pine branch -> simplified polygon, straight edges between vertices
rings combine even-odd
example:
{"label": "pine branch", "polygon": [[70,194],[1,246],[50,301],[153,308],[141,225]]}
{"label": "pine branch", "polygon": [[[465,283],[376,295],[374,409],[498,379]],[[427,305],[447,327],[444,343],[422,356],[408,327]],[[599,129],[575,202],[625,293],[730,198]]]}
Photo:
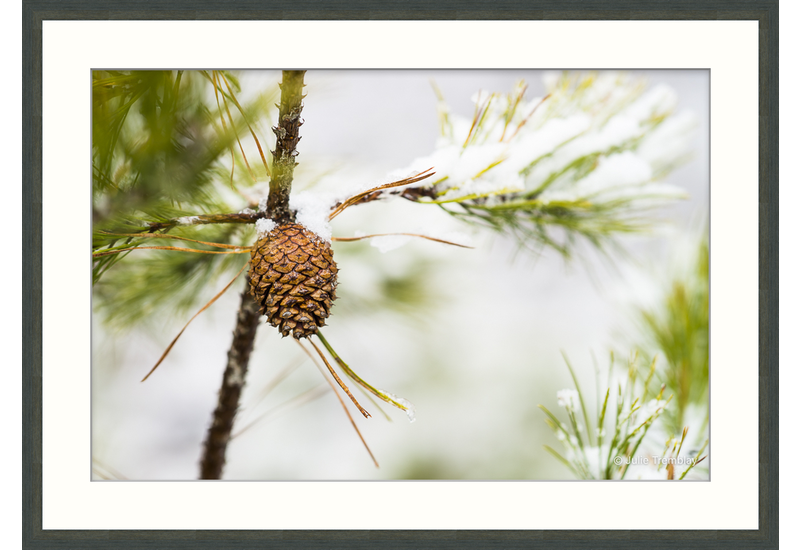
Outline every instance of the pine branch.
{"label": "pine branch", "polygon": [[293,221],[294,215],[289,209],[289,198],[293,176],[293,171],[296,164],[294,158],[297,154],[296,147],[300,139],[299,128],[303,123],[300,117],[302,110],[302,90],[304,86],[303,81],[305,71],[283,71],[283,81],[281,85],[281,102],[279,108],[279,125],[272,128],[277,138],[276,148],[273,152],[273,169],[267,206],[273,218],[279,225]]}
{"label": "pine branch", "polygon": [[[246,286],[242,295],[233,342],[228,354],[228,361],[219,393],[219,397],[212,424],[208,432],[201,461],[201,479],[220,479],[225,461],[225,456],[246,375],[260,314],[259,306],[249,293],[249,275]],[[300,138],[298,129],[302,123],[300,119],[304,71],[283,71],[283,81],[281,85],[281,101],[278,127],[272,128],[277,137],[276,149],[272,153],[274,162],[267,205],[271,218],[280,224],[294,221],[294,214],[289,208],[289,204],[297,144]]]}
{"label": "pine branch", "polygon": [[247,371],[260,316],[258,305],[249,292],[249,276],[242,295],[231,347],[228,353],[228,360],[219,394],[217,407],[214,412],[213,421],[206,438],[201,463],[200,479],[220,479],[225,461],[225,456]]}
{"label": "pine branch", "polygon": [[553,248],[568,259],[583,241],[605,255],[611,247],[621,251],[618,238],[626,234],[643,233],[655,224],[653,210],[687,195],[681,189],[659,180],[690,153],[693,117],[674,113],[678,98],[671,90],[658,87],[646,92],[645,81],[622,73],[563,73],[556,83],[548,84],[549,94],[529,101],[523,97],[528,87],[521,81],[507,95],[478,93],[472,118],[461,117],[451,111],[438,91],[441,136],[432,155],[414,160],[407,170],[435,166],[437,178],[403,191],[404,199],[436,205],[456,218],[511,235],[523,247],[537,252],[544,248]]}
{"label": "pine branch", "polygon": [[170,219],[164,222],[154,222],[148,223],[146,227],[147,231],[152,232],[162,230],[168,230],[176,226],[182,226],[212,224],[252,224],[258,219],[266,217],[265,213],[246,209],[238,213],[224,214],[214,214],[191,216]]}

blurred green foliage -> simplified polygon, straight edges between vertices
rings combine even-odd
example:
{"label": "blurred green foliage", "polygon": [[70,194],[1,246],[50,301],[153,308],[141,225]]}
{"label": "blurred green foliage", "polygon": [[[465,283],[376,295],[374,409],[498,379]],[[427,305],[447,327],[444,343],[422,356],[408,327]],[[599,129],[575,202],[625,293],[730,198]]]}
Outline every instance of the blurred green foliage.
{"label": "blurred green foliage", "polygon": [[[656,350],[666,363],[658,372],[661,381],[675,397],[675,406],[666,411],[665,422],[674,435],[680,433],[686,425],[686,411],[693,404],[705,411],[706,423],[708,418],[709,350],[709,253],[707,231],[702,237],[686,272],[677,276],[658,307],[640,312],[645,339],[642,346],[643,350]],[[700,426],[692,426],[694,432],[705,428]]]}
{"label": "blurred green foliage", "polygon": [[[366,311],[375,312],[379,311],[392,312],[411,317],[421,323],[426,322],[430,312],[444,299],[443,290],[430,283],[437,269],[442,267],[439,262],[418,254],[407,252],[403,262],[393,262],[368,244],[362,243],[343,243],[336,245],[336,258],[339,265],[344,266],[345,270],[340,279],[341,284],[337,291],[341,298],[336,304],[338,314],[353,315],[362,315]],[[358,270],[358,276],[352,281],[356,284],[347,284],[350,280],[350,272]]]}
{"label": "blurred green foliage", "polygon": [[[266,178],[266,166],[247,162],[239,145],[250,128],[268,120],[278,90],[276,85],[244,105],[235,98],[240,91],[238,79],[227,71],[94,71],[92,104],[93,252],[146,245],[187,247],[186,243],[113,236],[108,233],[134,234],[148,232],[147,223],[164,222],[183,216],[228,213],[251,203],[241,191]],[[228,256],[147,250],[94,257],[94,307],[111,325],[128,326],[156,313],[182,314],[205,297],[198,289],[244,263],[245,255]],[[172,235],[225,244],[250,245],[255,234],[250,226],[178,226],[163,231]],[[125,257],[124,268],[111,268]],[[206,246],[197,245],[188,247],[209,250]]]}

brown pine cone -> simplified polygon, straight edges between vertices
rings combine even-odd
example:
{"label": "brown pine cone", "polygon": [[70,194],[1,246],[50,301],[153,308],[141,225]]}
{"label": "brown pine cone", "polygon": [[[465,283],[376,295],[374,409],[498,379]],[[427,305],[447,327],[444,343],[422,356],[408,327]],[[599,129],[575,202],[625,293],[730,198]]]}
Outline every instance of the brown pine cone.
{"label": "brown pine cone", "polygon": [[261,307],[261,314],[267,316],[267,321],[273,326],[277,327],[284,337],[291,333],[295,339],[306,338],[316,332],[317,328],[325,325],[325,319],[329,316],[336,289],[338,271],[330,244],[300,224],[289,223],[275,228],[258,240],[251,253],[250,270],[250,284],[251,292]]}

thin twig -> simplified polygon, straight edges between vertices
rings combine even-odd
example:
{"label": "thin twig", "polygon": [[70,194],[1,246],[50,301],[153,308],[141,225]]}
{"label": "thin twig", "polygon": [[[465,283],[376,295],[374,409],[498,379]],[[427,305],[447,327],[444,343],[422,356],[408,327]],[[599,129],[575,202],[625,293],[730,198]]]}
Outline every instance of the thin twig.
{"label": "thin twig", "polygon": [[152,222],[146,223],[145,230],[150,232],[154,232],[159,230],[170,229],[177,226],[185,226],[211,224],[222,224],[226,223],[243,224],[250,224],[254,223],[261,218],[268,217],[268,213],[252,211],[246,211],[237,213],[188,216],[171,219],[165,222]]}

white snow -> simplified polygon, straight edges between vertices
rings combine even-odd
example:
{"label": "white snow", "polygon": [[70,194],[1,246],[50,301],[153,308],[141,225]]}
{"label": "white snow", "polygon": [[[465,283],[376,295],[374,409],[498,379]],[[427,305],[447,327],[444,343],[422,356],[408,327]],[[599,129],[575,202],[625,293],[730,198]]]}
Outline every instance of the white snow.
{"label": "white snow", "polygon": [[646,183],[652,176],[651,165],[630,151],[626,151],[621,153],[601,158],[598,167],[585,177],[569,187],[564,189],[554,186],[547,189],[540,197],[541,201],[575,200],[591,197],[595,197],[603,193],[601,199],[608,200],[612,194],[614,198],[638,194],[640,190],[636,185]]}
{"label": "white snow", "polygon": [[674,90],[663,84],[661,84],[646,92],[623,111],[624,114],[641,122],[655,116],[662,115],[671,112],[677,105],[677,95]]}
{"label": "white snow", "polygon": [[565,142],[588,130],[592,120],[586,115],[581,113],[564,119],[553,119],[546,122],[541,128],[534,132],[520,132],[520,135],[513,140],[507,152],[508,159],[506,162],[518,172],[522,170],[536,160],[560,146]]}
{"label": "white snow", "polygon": [[305,191],[294,195],[290,199],[289,207],[297,212],[296,219],[297,223],[302,225],[326,242],[331,242],[332,230],[328,218],[331,212],[331,206],[335,202],[332,197],[319,193]]}
{"label": "white snow", "polygon": [[506,145],[502,143],[490,143],[488,144],[476,145],[468,147],[462,151],[458,157],[456,162],[452,167],[449,172],[450,177],[455,181],[463,181],[467,179],[475,178],[490,165],[505,158]]}
{"label": "white snow", "polygon": [[609,448],[609,444],[605,444],[600,447],[587,445],[584,449],[585,464],[591,476],[595,479],[603,479],[606,465],[606,460],[608,456]]}
{"label": "white snow", "polygon": [[688,152],[691,144],[692,132],[698,127],[698,121],[696,115],[690,112],[683,112],[670,117],[665,120],[650,133],[643,138],[637,149],[637,153],[643,158],[654,164],[659,163],[669,164],[683,158]]}
{"label": "white snow", "polygon": [[370,245],[378,249],[381,253],[385,253],[403,246],[412,240],[414,238],[406,235],[386,235],[384,236],[374,237],[370,239]]}
{"label": "white snow", "polygon": [[406,413],[410,423],[412,423],[416,421],[415,412],[415,406],[409,401],[402,398],[398,398],[397,401],[406,407]]}
{"label": "white snow", "polygon": [[387,177],[391,181],[396,181],[421,172],[434,166],[435,175],[412,185],[423,187],[448,175],[458,161],[460,151],[460,147],[453,145],[446,145],[442,144],[429,156],[417,158],[408,167],[390,172]]}
{"label": "white snow", "polygon": [[[546,85],[554,95],[536,111],[535,119],[518,128],[518,124],[539,104],[539,99],[521,102],[504,135],[505,111],[510,106],[506,94],[493,95],[480,127],[472,128],[473,138],[465,148],[464,143],[473,124],[472,116],[450,115],[453,134],[440,137],[432,154],[415,160],[410,166],[396,174],[422,170],[433,166],[437,176],[417,184],[423,186],[439,180],[446,191],[440,200],[449,201],[472,197],[488,197],[537,188],[554,174],[561,172],[576,160],[591,154],[606,152],[613,148],[628,148],[649,128],[645,124],[655,117],[669,114],[677,105],[677,96],[671,88],[661,85],[643,93],[644,81],[622,73],[604,73],[583,77],[589,85],[576,95],[571,89],[578,81],[560,87],[562,73],[548,73],[545,77]],[[582,197],[612,188],[625,188],[625,194],[644,193],[645,189],[637,188],[652,179],[655,163],[677,159],[685,150],[685,137],[693,119],[670,117],[678,120],[671,123],[669,118],[643,142],[641,156],[629,151],[622,156],[601,157],[600,165],[580,182],[580,188],[552,189],[553,197]],[[480,91],[471,98],[480,108],[484,108],[490,96],[488,92]],[[674,197],[674,189],[648,188],[660,198]],[[533,165],[531,172],[524,178],[519,174]],[[567,173],[566,183],[571,184],[572,180]],[[380,246],[390,247],[389,240]]]}
{"label": "white snow", "polygon": [[259,239],[266,237],[277,225],[272,219],[267,218],[257,219],[255,226],[256,226],[257,235]]}
{"label": "white snow", "polygon": [[666,405],[666,400],[651,399],[643,408],[642,412],[643,414],[642,419],[644,420],[657,413],[663,412],[663,410]]}
{"label": "white snow", "polygon": [[196,223],[199,219],[199,217],[197,216],[188,216],[184,217],[181,217],[177,219],[177,223],[180,225],[192,225]]}
{"label": "white snow", "polygon": [[579,395],[576,390],[568,389],[564,389],[557,392],[558,405],[564,407],[570,407],[575,409],[579,408]]}

